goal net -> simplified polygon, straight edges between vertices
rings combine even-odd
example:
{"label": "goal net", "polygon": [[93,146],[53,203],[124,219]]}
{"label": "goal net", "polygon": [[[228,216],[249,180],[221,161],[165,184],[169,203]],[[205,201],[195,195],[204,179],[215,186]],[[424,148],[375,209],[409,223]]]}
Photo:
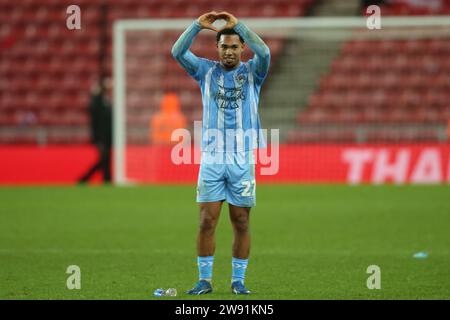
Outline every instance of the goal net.
{"label": "goal net", "polygon": [[[307,182],[312,172],[296,173],[305,157],[310,157],[319,176],[310,181],[336,181],[332,178],[344,174],[329,164],[327,158],[335,149],[344,146],[384,145],[393,146],[439,145],[447,142],[450,111],[450,18],[445,16],[435,17],[381,17],[381,29],[368,29],[368,18],[360,17],[355,18],[241,19],[261,37],[271,49],[271,65],[269,74],[262,88],[259,110],[263,128],[267,129],[269,143],[280,143],[280,179],[298,174]],[[200,87],[177,63],[171,56],[171,48],[181,33],[192,23],[193,19],[148,20],[116,20],[113,31],[114,120],[114,175],[116,184],[137,183],[193,183],[197,176],[199,154],[197,144],[202,113]],[[195,39],[191,50],[198,56],[217,61],[215,32],[203,29]],[[244,61],[254,56],[250,49],[246,48],[243,55]],[[346,173],[350,180],[357,169]],[[275,137],[269,129],[277,129],[279,135]],[[418,157],[412,150],[411,157]],[[173,160],[176,152],[179,160]],[[185,139],[188,132],[191,140]],[[278,180],[275,174],[271,181]],[[186,129],[174,131],[177,127]]]}

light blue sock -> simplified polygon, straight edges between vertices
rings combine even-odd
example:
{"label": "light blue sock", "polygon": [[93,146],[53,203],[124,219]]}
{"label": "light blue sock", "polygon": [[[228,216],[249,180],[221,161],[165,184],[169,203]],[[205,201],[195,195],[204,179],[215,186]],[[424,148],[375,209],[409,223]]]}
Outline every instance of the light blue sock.
{"label": "light blue sock", "polygon": [[197,262],[198,264],[199,276],[199,280],[206,280],[210,282],[211,282],[212,278],[212,270],[213,268],[214,256],[208,256],[204,257],[198,256]]}
{"label": "light blue sock", "polygon": [[232,282],[237,281],[241,281],[243,284],[245,279],[245,274],[248,264],[248,259],[240,259],[232,257]]}

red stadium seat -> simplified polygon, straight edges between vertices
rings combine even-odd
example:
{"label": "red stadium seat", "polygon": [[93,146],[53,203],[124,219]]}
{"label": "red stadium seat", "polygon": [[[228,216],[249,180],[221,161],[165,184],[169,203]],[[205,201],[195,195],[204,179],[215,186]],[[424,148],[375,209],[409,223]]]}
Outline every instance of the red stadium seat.
{"label": "red stadium seat", "polygon": [[[440,124],[447,123],[449,117],[450,85],[450,63],[448,57],[450,40],[437,38],[432,40],[418,40],[348,41],[342,46],[340,55],[332,62],[330,72],[322,77],[315,93],[310,97],[306,106],[299,114],[298,120],[302,125],[315,124],[378,124],[382,123],[405,124],[423,123],[428,124]],[[367,141],[386,140],[392,141],[422,139],[436,141],[436,131],[420,136],[401,136],[396,133],[395,139],[388,137],[389,133],[376,133],[368,137]]]}

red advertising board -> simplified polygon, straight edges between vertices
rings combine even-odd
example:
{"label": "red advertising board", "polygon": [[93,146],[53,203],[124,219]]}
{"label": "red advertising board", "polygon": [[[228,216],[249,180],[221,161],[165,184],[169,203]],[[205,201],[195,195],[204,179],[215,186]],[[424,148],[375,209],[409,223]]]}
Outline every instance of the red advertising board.
{"label": "red advertising board", "polygon": [[[446,184],[450,182],[450,145],[446,144],[346,145],[280,145],[277,151],[273,146],[259,151],[256,155],[258,161],[257,170],[257,181],[265,183],[317,183],[382,184],[386,183],[405,184],[425,183],[430,184]],[[94,148],[90,146],[0,146],[0,184],[73,184],[90,165],[95,161],[97,156]],[[127,148],[126,167],[127,177],[133,181],[144,183],[195,183],[197,179],[199,155],[198,151],[191,150],[189,154],[183,154],[184,163],[175,164],[173,160],[174,150],[170,147],[144,146],[133,146]],[[93,181],[99,181],[98,175]]]}

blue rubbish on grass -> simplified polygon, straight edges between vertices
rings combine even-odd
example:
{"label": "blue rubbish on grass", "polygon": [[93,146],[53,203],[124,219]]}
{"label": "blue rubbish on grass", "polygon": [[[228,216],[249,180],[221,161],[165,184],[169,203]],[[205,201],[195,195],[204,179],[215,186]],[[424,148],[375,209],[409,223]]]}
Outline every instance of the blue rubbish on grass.
{"label": "blue rubbish on grass", "polygon": [[428,257],[428,254],[425,252],[418,252],[414,254],[413,257],[417,259],[424,259]]}

